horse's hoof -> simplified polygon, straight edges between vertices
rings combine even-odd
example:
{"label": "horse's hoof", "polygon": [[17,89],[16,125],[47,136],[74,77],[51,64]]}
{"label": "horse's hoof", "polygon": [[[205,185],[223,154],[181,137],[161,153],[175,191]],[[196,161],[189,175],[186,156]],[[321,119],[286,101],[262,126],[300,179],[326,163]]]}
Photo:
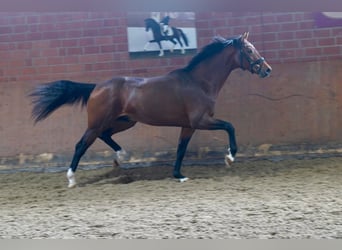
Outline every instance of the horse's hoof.
{"label": "horse's hoof", "polygon": [[120,150],[116,152],[118,163],[124,161],[127,157],[127,152],[123,149]]}
{"label": "horse's hoof", "polygon": [[189,178],[185,177],[184,178],[180,178],[177,180],[181,183],[185,182],[189,180]]}
{"label": "horse's hoof", "polygon": [[70,183],[68,184],[68,188],[72,188],[76,187],[76,182],[72,183]]}
{"label": "horse's hoof", "polygon": [[70,168],[67,173],[67,177],[69,182],[68,187],[68,188],[72,188],[76,186],[75,174],[74,173]]}
{"label": "horse's hoof", "polygon": [[120,164],[115,158],[113,161],[113,168],[116,168],[120,166]]}
{"label": "horse's hoof", "polygon": [[229,151],[229,154],[226,154],[225,157],[225,163],[227,167],[231,167],[233,163],[235,160],[231,153]]}

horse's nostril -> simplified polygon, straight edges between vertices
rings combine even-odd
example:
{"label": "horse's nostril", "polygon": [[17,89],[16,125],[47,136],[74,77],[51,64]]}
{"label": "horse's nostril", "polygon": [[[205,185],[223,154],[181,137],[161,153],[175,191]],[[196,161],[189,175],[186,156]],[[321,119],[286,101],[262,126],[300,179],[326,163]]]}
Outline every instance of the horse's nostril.
{"label": "horse's nostril", "polygon": [[266,71],[267,74],[270,74],[272,70],[273,69],[268,68]]}

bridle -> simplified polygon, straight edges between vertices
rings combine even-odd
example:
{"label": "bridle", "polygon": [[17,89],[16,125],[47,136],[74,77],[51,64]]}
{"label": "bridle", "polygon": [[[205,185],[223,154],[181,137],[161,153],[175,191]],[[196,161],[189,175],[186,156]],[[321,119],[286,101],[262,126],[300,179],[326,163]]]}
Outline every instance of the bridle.
{"label": "bridle", "polygon": [[[261,72],[262,66],[265,60],[264,57],[260,57],[260,58],[254,61],[244,52],[243,47],[244,46],[240,46],[240,66],[243,70],[247,70],[246,69],[243,65],[243,59],[245,58],[248,62],[250,66],[250,69],[251,73],[254,73],[259,75]],[[255,70],[255,66],[260,66],[256,69]]]}

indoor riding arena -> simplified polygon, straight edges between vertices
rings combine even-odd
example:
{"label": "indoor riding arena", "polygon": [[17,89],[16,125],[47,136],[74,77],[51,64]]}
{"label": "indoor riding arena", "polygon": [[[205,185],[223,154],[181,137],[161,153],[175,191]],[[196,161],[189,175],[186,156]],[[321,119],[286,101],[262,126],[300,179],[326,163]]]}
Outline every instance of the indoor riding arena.
{"label": "indoor riding arena", "polygon": [[[94,11],[90,12],[0,12],[0,239],[342,239],[342,234],[342,41],[342,12],[219,12],[205,11],[183,12],[165,12]],[[67,171],[80,146],[79,142],[93,116],[88,119],[86,107],[66,105],[55,111],[43,121],[35,122],[32,112],[34,105],[30,93],[42,84],[63,80],[94,84],[99,84],[115,77],[125,77],[137,82],[135,91],[150,80],[144,79],[168,74],[200,60],[216,58],[217,54],[196,57],[206,46],[215,42],[224,44],[223,51],[236,49],[229,62],[237,62],[237,68],[230,73],[217,97],[214,117],[234,125],[229,134],[214,127],[196,130],[186,150],[181,171],[189,180],[181,181],[173,176],[174,166],[182,151],[179,126],[150,126],[128,116],[120,116],[120,122],[139,122],[135,126],[111,137],[128,153],[119,159],[114,151],[98,138],[81,157],[76,174],[77,184],[68,189]],[[165,39],[181,30],[188,39],[182,45],[164,40],[158,48],[155,35],[143,25],[147,17],[156,20]],[[235,131],[238,151],[226,166],[228,138]],[[242,44],[237,51],[233,37],[245,41],[246,37],[253,46],[250,52]],[[223,72],[227,64],[223,61],[213,67],[209,62],[204,65]],[[263,76],[259,73],[267,64],[271,66]],[[193,85],[196,78],[189,77],[185,84]],[[101,114],[103,106],[99,105],[94,114]],[[169,23],[160,22],[166,16],[170,17]],[[162,102],[155,109],[166,108]],[[143,104],[137,102],[137,107],[145,108]],[[150,99],[158,98],[157,91]],[[205,73],[201,82],[207,82]],[[107,112],[108,120],[114,114]],[[168,105],[179,105],[175,102]]]}

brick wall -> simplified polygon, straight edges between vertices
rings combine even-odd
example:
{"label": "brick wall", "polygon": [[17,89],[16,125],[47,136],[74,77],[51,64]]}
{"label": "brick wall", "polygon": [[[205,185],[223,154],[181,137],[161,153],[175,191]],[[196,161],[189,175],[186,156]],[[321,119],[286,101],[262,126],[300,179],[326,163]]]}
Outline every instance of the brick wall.
{"label": "brick wall", "polygon": [[[199,48],[208,43],[214,35],[230,36],[250,31],[250,40],[273,67],[272,77],[265,79],[260,79],[246,72],[234,71],[223,88],[218,100],[216,113],[218,117],[232,122],[236,127],[238,143],[241,149],[260,144],[298,144],[303,143],[326,144],[330,142],[341,142],[342,138],[341,124],[342,90],[340,86],[342,75],[342,27],[332,28],[316,28],[314,22],[312,13],[254,13],[200,12],[195,14]],[[75,144],[84,132],[86,125],[86,113],[76,108],[61,108],[45,121],[34,126],[30,117],[31,107],[29,99],[25,96],[30,89],[39,83],[62,79],[69,79],[86,82],[98,82],[116,75],[149,76],[164,74],[187,63],[192,55],[182,57],[131,59],[128,54],[126,27],[127,20],[125,12],[23,13],[7,13],[1,12],[0,17],[0,108],[1,115],[0,130],[0,157],[47,152],[71,154]],[[176,147],[179,130],[175,128],[152,127],[139,124],[133,129],[115,136],[116,140],[129,151],[144,152],[168,151]],[[201,148],[221,148],[227,143],[223,132],[213,132],[197,131],[189,146],[189,150]],[[101,151],[108,150],[107,146],[97,141],[88,151]]]}
{"label": "brick wall", "polygon": [[205,45],[213,34],[239,34],[245,31],[251,31],[250,39],[253,43],[265,56],[271,63],[279,63],[309,61],[316,61],[332,59],[341,59],[342,55],[342,27],[330,28],[316,28],[314,21],[314,13],[302,12],[280,13],[227,13],[223,12],[217,13],[197,13],[197,25],[200,45]]}
{"label": "brick wall", "polygon": [[[149,75],[162,74],[185,64],[191,57],[143,59],[130,60],[127,52],[126,13],[120,12],[78,12],[74,13],[0,13],[0,82],[36,82],[53,80],[61,78],[100,80],[116,75]],[[280,63],[336,59],[340,59],[342,54],[342,28],[315,28],[312,13],[250,13],[202,12],[196,14],[196,22],[199,48],[207,44],[214,35],[219,34],[226,36],[240,34],[245,31],[251,31],[250,39],[268,60],[272,63]]]}

